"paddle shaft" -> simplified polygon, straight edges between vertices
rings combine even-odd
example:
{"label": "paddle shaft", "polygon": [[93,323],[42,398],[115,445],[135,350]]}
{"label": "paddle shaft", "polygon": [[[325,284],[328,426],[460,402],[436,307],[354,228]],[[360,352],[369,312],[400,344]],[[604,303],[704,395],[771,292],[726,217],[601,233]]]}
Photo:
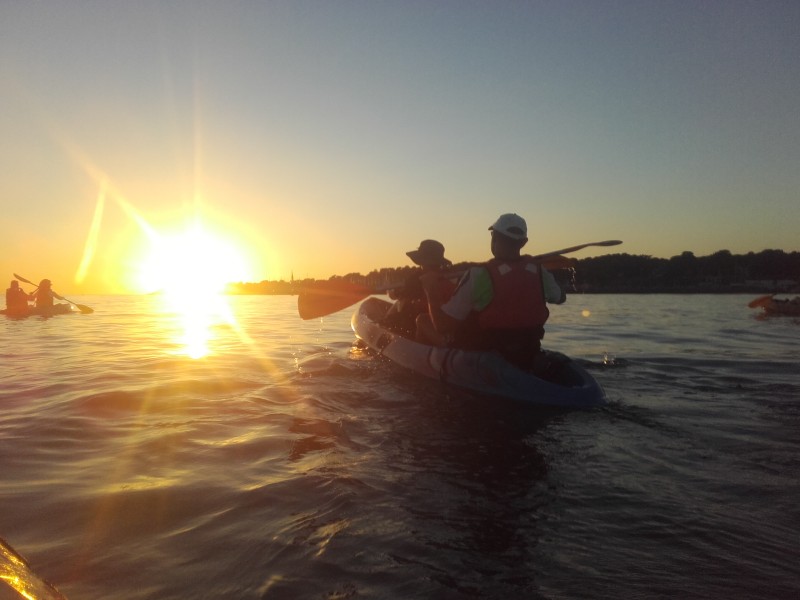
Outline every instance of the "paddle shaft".
{"label": "paddle shaft", "polygon": [[[606,240],[606,241],[587,243],[541,254],[531,256],[532,259],[544,262],[545,259],[558,257],[565,261],[572,260],[560,256],[560,255],[578,251],[585,248],[595,246],[612,246],[621,244],[622,240]],[[567,265],[549,265],[545,264],[544,267],[549,270],[554,270],[558,268],[567,268]],[[466,271],[454,271],[449,274],[452,276],[461,276]]]}
{"label": "paddle shaft", "polygon": [[534,256],[531,258],[538,259],[547,258],[547,257],[574,252],[588,247],[597,246],[613,246],[621,244],[622,240],[606,240],[606,241],[587,243],[558,250]]}
{"label": "paddle shaft", "polygon": [[[304,320],[326,316],[348,307],[376,293],[382,293],[387,290],[374,290],[354,285],[352,290],[336,289],[338,290],[312,289],[301,292],[298,296],[298,310],[300,317]],[[541,260],[576,251],[593,246],[613,246],[623,243],[619,240],[609,240],[598,242],[586,243],[534,256],[533,259]],[[454,277],[460,276],[464,272],[450,272],[449,276]]]}

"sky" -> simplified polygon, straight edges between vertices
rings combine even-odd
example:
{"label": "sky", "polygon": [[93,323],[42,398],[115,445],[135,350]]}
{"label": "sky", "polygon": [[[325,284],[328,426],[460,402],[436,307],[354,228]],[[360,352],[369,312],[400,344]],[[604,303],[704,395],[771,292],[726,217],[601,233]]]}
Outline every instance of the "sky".
{"label": "sky", "polygon": [[614,251],[668,258],[688,250],[701,257],[723,249],[739,254],[767,249],[800,250],[800,1],[554,0],[550,1],[320,0],[226,2],[79,0],[73,2],[0,0],[0,273],[35,280],[48,276],[59,293],[86,294],[142,292],[159,284],[147,275],[200,279],[222,270],[229,281],[320,278],[411,264],[405,253],[427,238],[439,239],[453,262],[489,259],[489,227],[500,213],[517,212],[529,222],[528,253],[536,254],[593,241],[622,239],[621,247],[582,250],[577,258]]}

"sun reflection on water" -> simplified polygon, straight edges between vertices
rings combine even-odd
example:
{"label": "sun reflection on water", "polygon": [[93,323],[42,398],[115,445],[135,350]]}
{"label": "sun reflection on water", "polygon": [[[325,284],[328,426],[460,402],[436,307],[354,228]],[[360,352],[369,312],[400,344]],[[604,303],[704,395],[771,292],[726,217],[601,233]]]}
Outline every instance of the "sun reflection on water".
{"label": "sun reflection on water", "polygon": [[176,314],[176,322],[181,328],[175,340],[182,348],[181,353],[195,359],[204,357],[211,353],[210,345],[214,338],[214,327],[223,324],[239,329],[224,291],[228,281],[244,280],[248,271],[242,253],[234,245],[217,234],[208,231],[199,221],[194,221],[187,229],[168,235],[164,233],[152,235],[150,254],[140,262],[140,284],[144,289],[159,289],[165,311]]}
{"label": "sun reflection on water", "polygon": [[221,293],[209,295],[199,298],[194,295],[175,294],[167,292],[162,295],[165,310],[175,314],[177,329],[174,334],[174,340],[180,347],[179,353],[194,359],[199,359],[207,356],[212,353],[211,349],[212,343],[215,338],[214,328],[219,325],[228,325],[236,328],[235,320],[226,297]]}

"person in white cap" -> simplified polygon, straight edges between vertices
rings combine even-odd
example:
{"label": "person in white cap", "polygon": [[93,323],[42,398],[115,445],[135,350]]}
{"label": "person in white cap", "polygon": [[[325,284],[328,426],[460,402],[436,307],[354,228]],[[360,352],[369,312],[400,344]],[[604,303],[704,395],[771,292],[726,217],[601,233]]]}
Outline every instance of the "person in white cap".
{"label": "person in white cap", "polygon": [[423,274],[430,273],[438,280],[439,291],[443,297],[448,297],[454,291],[455,285],[445,277],[444,271],[453,264],[444,256],[445,248],[438,240],[427,239],[422,241],[417,249],[405,253],[421,269],[415,269],[406,279],[403,285],[388,291],[389,297],[395,301],[384,318],[382,323],[391,329],[410,337],[415,336],[416,319],[419,314],[427,312],[427,298],[420,279]]}
{"label": "person in white cap", "polygon": [[546,303],[562,304],[567,298],[551,274],[529,256],[521,254],[521,249],[528,242],[526,221],[516,213],[502,214],[490,227],[492,259],[482,265],[469,269],[461,279],[456,290],[449,299],[442,298],[432,280],[425,276],[421,277],[428,299],[428,313],[418,318],[418,331],[422,332],[421,341],[436,343],[444,337],[455,347],[477,350],[495,350],[511,362],[523,368],[534,369],[540,353],[545,324],[549,315]]}

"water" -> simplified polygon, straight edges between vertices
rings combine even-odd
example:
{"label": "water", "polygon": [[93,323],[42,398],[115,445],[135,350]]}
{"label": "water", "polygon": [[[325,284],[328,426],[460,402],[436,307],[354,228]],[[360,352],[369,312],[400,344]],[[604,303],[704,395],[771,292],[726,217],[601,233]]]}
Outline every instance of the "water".
{"label": "water", "polygon": [[[71,599],[300,598],[800,598],[800,435],[800,319],[757,319],[745,296],[575,295],[553,311],[544,344],[583,361],[609,394],[609,406],[584,412],[526,409],[448,389],[395,368],[355,347],[347,310],[322,320],[300,321],[293,297],[230,297],[234,321],[214,323],[209,335],[186,336],[179,314],[163,310],[158,297],[74,297],[95,309],[95,314],[0,321],[0,466],[0,535],[29,561],[31,569]],[[0,576],[10,559],[0,552]]]}

